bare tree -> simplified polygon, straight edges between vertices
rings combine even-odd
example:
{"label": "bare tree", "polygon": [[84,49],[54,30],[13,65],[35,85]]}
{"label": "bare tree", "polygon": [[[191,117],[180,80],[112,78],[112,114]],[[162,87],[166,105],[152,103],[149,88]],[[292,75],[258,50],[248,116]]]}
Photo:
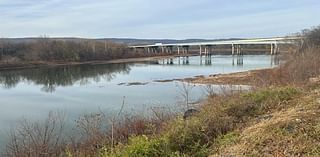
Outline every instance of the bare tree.
{"label": "bare tree", "polygon": [[39,122],[31,123],[26,120],[21,121],[19,127],[11,131],[10,136],[10,140],[6,147],[6,156],[11,157],[30,157],[28,156],[37,157],[55,157],[63,154],[64,150],[64,144],[65,140],[63,135],[64,125],[64,121],[65,117],[63,112],[50,112],[48,117],[43,123]]}
{"label": "bare tree", "polygon": [[186,82],[182,82],[179,86],[179,84],[177,85],[179,92],[179,93],[182,98],[184,102],[183,104],[186,110],[190,109],[191,108],[190,104],[191,98],[190,99],[192,89],[193,89],[195,85],[190,84],[192,83]]}
{"label": "bare tree", "polygon": [[113,153],[113,150],[115,142],[114,143],[115,139],[114,136],[115,124],[116,120],[120,118],[118,117],[120,117],[122,112],[124,108],[125,102],[125,97],[123,97],[123,99],[121,107],[119,111],[116,115],[114,115],[110,121],[111,121],[111,150]]}

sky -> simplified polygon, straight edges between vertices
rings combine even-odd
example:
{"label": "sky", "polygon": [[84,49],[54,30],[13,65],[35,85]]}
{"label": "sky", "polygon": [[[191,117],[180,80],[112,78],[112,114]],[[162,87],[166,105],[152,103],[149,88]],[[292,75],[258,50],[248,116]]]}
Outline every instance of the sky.
{"label": "sky", "polygon": [[275,37],[290,35],[304,29],[320,25],[320,0],[0,0],[0,37],[36,37],[45,35],[51,37],[73,37],[96,38],[133,38],[156,39],[183,39],[198,38],[209,39],[232,38]]}

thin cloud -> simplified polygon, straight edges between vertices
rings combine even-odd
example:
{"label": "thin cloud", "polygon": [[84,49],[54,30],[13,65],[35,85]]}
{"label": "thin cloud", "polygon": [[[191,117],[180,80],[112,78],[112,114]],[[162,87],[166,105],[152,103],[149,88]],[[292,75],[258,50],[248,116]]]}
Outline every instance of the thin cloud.
{"label": "thin cloud", "polygon": [[319,24],[320,20],[313,16],[320,14],[320,2],[317,0],[274,0],[264,1],[242,0],[235,1],[215,0],[164,0],[160,1],[140,0],[70,0],[66,1],[60,0],[0,0],[0,36],[5,37],[15,37],[38,36],[45,34],[52,36],[71,36],[96,38],[103,37],[123,37],[146,38],[218,38],[241,37],[253,37],[280,36]]}

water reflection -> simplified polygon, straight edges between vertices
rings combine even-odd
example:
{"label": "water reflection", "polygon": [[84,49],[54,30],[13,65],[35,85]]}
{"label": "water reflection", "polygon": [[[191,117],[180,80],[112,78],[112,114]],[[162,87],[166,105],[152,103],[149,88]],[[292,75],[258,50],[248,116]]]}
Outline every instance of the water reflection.
{"label": "water reflection", "polygon": [[27,69],[20,70],[6,71],[0,71],[0,83],[3,87],[8,89],[16,87],[17,84],[22,81],[32,82],[37,85],[42,85],[41,90],[47,92],[54,92],[57,86],[71,86],[79,81],[80,85],[85,85],[91,80],[98,82],[102,79],[109,81],[111,81],[118,73],[129,74],[130,70],[130,64],[110,64],[108,65],[88,65],[72,66],[68,66],[49,68]]}
{"label": "water reflection", "polygon": [[243,62],[244,58],[243,56],[235,56],[237,57],[233,56],[232,61],[232,65],[235,66],[235,65],[239,66],[243,66]]}
{"label": "water reflection", "polygon": [[202,63],[204,59],[204,65],[212,65],[212,60],[211,56],[205,56],[205,57],[203,60],[201,56],[200,58],[200,65],[203,65],[203,63]]}
{"label": "water reflection", "polygon": [[280,57],[277,55],[271,55],[271,66],[275,65],[279,65],[280,63]]}
{"label": "water reflection", "polygon": [[[16,87],[20,82],[31,83],[42,86],[40,90],[47,92],[54,92],[58,86],[72,86],[76,83],[82,85],[86,85],[93,81],[98,83],[102,80],[109,82],[114,79],[119,74],[127,75],[132,69],[135,63],[130,64],[120,64],[98,65],[87,65],[69,66],[46,68],[28,69],[5,71],[0,71],[0,86],[9,89]],[[273,67],[274,65],[278,65],[280,61],[278,56],[271,56],[271,62],[269,62],[270,56],[195,56],[183,56],[175,58],[169,58],[150,61],[143,65],[147,69],[139,69],[137,75],[129,76],[126,81],[132,81],[132,79],[136,81],[142,81],[140,80],[149,81],[153,79],[177,77],[184,76],[189,77],[195,75],[210,73],[219,73],[230,70],[230,72],[234,71],[254,65],[267,64],[262,67],[269,67],[268,63]],[[170,68],[170,72],[163,73],[155,72],[156,70],[161,71]],[[244,66],[244,59],[246,63],[250,66]],[[158,65],[168,65],[167,68]],[[217,69],[210,68],[211,66]],[[231,61],[232,59],[232,65],[230,65]],[[149,66],[151,65],[155,65],[157,66]],[[177,66],[171,66],[173,65],[179,65]],[[181,66],[183,65],[189,65],[187,66]],[[150,72],[149,69],[153,69]],[[122,79],[125,76],[121,76]]]}

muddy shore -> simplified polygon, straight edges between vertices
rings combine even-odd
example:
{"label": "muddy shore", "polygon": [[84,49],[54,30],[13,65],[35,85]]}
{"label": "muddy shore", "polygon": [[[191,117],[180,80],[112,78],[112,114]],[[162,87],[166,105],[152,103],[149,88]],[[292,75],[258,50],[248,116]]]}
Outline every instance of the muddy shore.
{"label": "muddy shore", "polygon": [[240,72],[225,74],[220,74],[210,75],[207,77],[201,77],[187,78],[186,81],[188,81],[192,83],[205,84],[216,84],[220,85],[224,84],[233,85],[254,85],[255,81],[256,83],[257,76],[264,73],[268,73],[273,70],[271,69],[273,68],[269,68],[267,69],[250,70],[248,71]]}
{"label": "muddy shore", "polygon": [[207,84],[224,85],[228,84],[229,85],[254,85],[254,84],[256,81],[257,76],[263,73],[268,73],[273,69],[269,68],[268,69],[264,69],[252,70],[241,72],[232,73],[224,74],[216,74],[207,76],[203,76],[203,75],[186,78],[180,79],[176,79],[158,80],[153,81],[155,82],[165,82],[180,81],[192,83],[197,84]]}

